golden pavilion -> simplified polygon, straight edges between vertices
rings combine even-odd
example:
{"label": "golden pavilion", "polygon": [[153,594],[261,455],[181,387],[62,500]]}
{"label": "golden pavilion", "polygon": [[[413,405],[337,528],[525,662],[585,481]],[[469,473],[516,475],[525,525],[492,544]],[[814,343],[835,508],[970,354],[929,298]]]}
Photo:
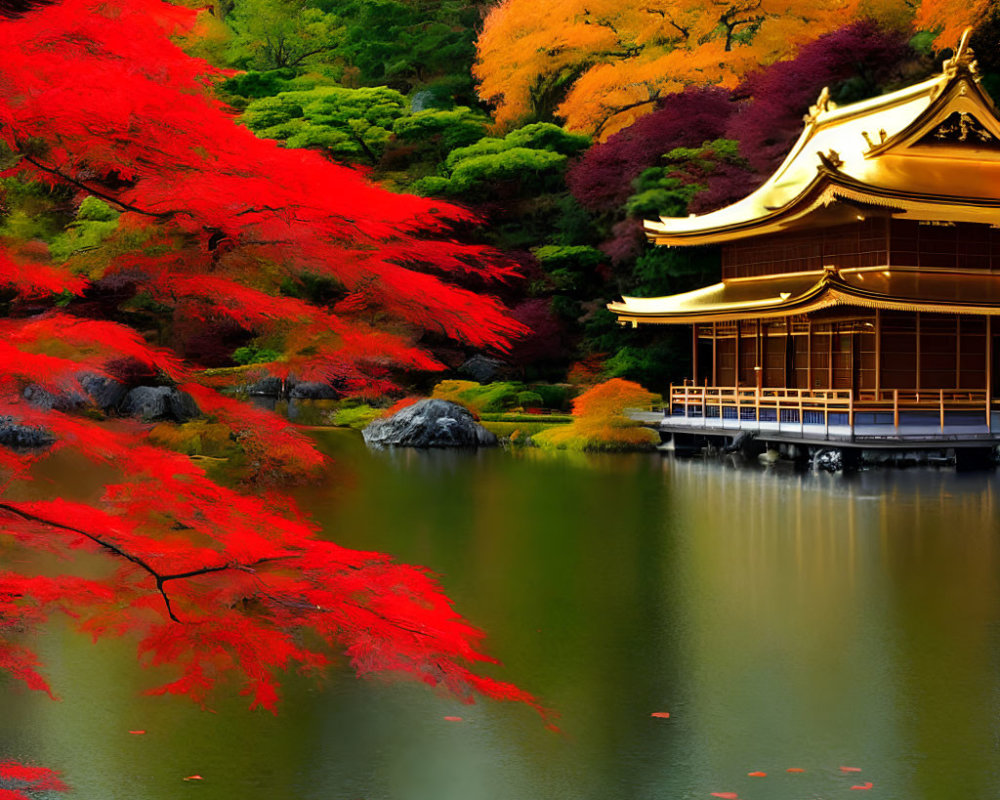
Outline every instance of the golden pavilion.
{"label": "golden pavilion", "polygon": [[1000,419],[994,411],[1000,388],[996,316],[1000,313],[1000,116],[982,87],[967,35],[940,74],[911,87],[838,108],[825,88],[806,117],[803,132],[775,174],[743,200],[708,214],[646,222],[647,237],[660,246],[720,245],[722,253],[722,282],[683,294],[656,298],[627,297],[609,306],[622,324],[686,324],[693,328],[693,376],[682,385],[672,385],[663,427],[756,431],[778,440],[915,441],[970,443],[992,441]]}

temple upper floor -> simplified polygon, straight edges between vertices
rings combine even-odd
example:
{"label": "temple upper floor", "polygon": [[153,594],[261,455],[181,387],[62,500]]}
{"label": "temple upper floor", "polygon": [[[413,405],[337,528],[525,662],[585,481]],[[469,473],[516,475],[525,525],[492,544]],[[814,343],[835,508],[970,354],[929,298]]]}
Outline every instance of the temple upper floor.
{"label": "temple upper floor", "polygon": [[839,271],[870,268],[887,269],[967,271],[1000,273],[1000,228],[974,223],[929,223],[879,216],[819,229],[777,233],[729,242],[721,246],[722,280],[804,272],[820,272],[833,267]]}
{"label": "temple upper floor", "polygon": [[997,224],[1000,219],[1000,118],[991,98],[981,88],[973,55],[965,40],[940,74],[922,82],[882,96],[837,108],[825,89],[805,119],[804,130],[783,163],[763,185],[741,201],[708,214],[679,218],[664,217],[646,223],[647,236],[658,245],[691,245],[733,242],[785,232],[843,228],[873,219],[913,222]]}

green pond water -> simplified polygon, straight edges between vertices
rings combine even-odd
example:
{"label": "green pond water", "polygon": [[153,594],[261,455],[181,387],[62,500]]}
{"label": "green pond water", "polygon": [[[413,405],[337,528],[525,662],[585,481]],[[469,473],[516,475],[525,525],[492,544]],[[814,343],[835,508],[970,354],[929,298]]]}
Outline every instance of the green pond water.
{"label": "green pond water", "polygon": [[434,570],[461,612],[488,632],[487,649],[504,663],[492,673],[518,684],[558,711],[561,733],[552,733],[528,707],[488,702],[467,706],[421,685],[358,680],[342,669],[320,687],[291,676],[279,715],[247,711],[245,698],[223,696],[206,712],[181,699],[141,696],[153,677],[136,668],[133,645],[122,641],[97,644],[54,626],[37,643],[61,703],[0,682],[0,756],[59,768],[83,800],[398,800],[673,800],[733,791],[746,800],[795,800],[860,796],[851,786],[872,783],[871,796],[901,799],[1000,798],[1000,500],[996,475],[925,470],[875,471],[849,477],[781,472],[643,455],[592,457],[525,452],[368,452],[355,433],[317,433],[337,461],[326,484],[299,492],[300,501],[334,539],[348,546],[386,551]]}

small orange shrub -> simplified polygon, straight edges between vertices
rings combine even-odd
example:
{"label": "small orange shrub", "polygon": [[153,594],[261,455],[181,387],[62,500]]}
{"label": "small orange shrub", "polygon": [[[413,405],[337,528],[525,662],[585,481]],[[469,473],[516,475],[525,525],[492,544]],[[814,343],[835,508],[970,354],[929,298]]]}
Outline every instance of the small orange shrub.
{"label": "small orange shrub", "polygon": [[574,421],[568,425],[553,427],[532,437],[535,443],[546,448],[580,450],[618,450],[649,449],[659,443],[658,434],[626,416],[625,411],[629,408],[645,408],[661,400],[660,396],[646,390],[637,383],[616,378],[597,385],[582,394],[573,401]]}

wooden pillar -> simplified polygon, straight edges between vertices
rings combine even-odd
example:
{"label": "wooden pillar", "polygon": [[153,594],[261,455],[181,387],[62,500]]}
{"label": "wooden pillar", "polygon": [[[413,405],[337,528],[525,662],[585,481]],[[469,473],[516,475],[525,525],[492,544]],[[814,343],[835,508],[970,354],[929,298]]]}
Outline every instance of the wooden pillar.
{"label": "wooden pillar", "polygon": [[921,328],[920,324],[921,318],[921,314],[917,310],[915,322],[916,339],[915,358],[915,390],[919,393],[921,386]]}
{"label": "wooden pillar", "polygon": [[712,326],[712,373],[711,378],[713,386],[718,386],[719,384],[717,368],[717,323],[713,321]]}
{"label": "wooden pillar", "polygon": [[[784,341],[784,351],[782,363],[783,367],[783,387],[787,389],[791,388],[790,383],[791,376],[794,372],[794,348],[792,334],[792,323],[791,318],[785,317],[785,327],[786,333]],[[789,369],[789,361],[792,360],[791,369]]]}
{"label": "wooden pillar", "polygon": [[991,431],[992,403],[992,316],[986,317],[985,377],[986,399],[986,418],[988,431]]}
{"label": "wooden pillar", "polygon": [[956,341],[955,364],[955,388],[960,390],[961,386],[961,315],[956,315]]}
{"label": "wooden pillar", "polygon": [[766,333],[766,326],[760,318],[756,322],[756,331],[757,345],[756,362],[758,366],[763,366],[765,347],[765,342],[764,337]]}
{"label": "wooden pillar", "polygon": [[814,389],[813,382],[812,349],[812,326],[811,319],[807,319],[807,330],[806,334],[807,338],[807,388],[810,392]]}
{"label": "wooden pillar", "polygon": [[850,387],[851,397],[854,397],[859,388],[860,380],[860,358],[859,349],[861,345],[861,338],[857,321],[850,324],[851,329],[849,333],[850,339],[849,343],[850,363]]}
{"label": "wooden pillar", "polygon": [[696,323],[692,325],[692,368],[694,385],[698,385],[699,374],[698,373],[698,325]]}
{"label": "wooden pillar", "polygon": [[881,389],[881,352],[882,348],[881,335],[881,313],[880,309],[876,309],[875,318],[875,384],[876,400],[878,400]]}
{"label": "wooden pillar", "polygon": [[834,351],[833,346],[833,340],[837,333],[837,323],[833,321],[830,325],[830,330],[828,336],[828,376],[828,390],[832,390],[834,381],[833,378],[833,355]]}
{"label": "wooden pillar", "polygon": [[761,319],[758,318],[756,322],[756,359],[755,357],[756,387],[759,392],[763,385],[764,355],[765,348],[762,333],[763,327]]}
{"label": "wooden pillar", "polygon": [[741,329],[741,320],[735,320],[735,358],[734,381],[734,386],[739,388],[740,376],[740,351]]}

